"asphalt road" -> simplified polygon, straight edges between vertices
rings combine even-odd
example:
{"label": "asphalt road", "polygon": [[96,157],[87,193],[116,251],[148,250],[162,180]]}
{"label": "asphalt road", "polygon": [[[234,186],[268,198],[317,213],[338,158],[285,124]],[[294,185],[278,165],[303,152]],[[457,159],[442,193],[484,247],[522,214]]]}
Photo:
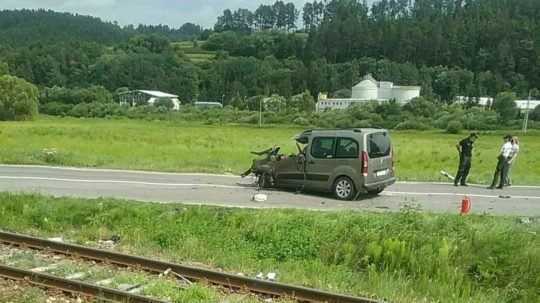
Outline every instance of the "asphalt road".
{"label": "asphalt road", "polygon": [[515,186],[502,190],[489,190],[482,186],[455,187],[450,184],[440,183],[398,182],[376,197],[362,197],[357,201],[339,201],[327,194],[304,193],[276,190],[261,190],[269,198],[264,202],[252,202],[253,195],[257,193],[251,178],[242,179],[236,176],[201,174],[181,174],[131,171],[48,167],[40,166],[0,165],[0,191],[42,193],[57,196],[69,196],[89,198],[108,197],[167,203],[179,202],[183,203],[254,208],[298,208],[322,210],[352,210],[395,211],[407,205],[418,207],[425,211],[438,212],[459,213],[462,197],[469,196],[472,202],[471,212],[501,215],[540,216],[540,186]]}

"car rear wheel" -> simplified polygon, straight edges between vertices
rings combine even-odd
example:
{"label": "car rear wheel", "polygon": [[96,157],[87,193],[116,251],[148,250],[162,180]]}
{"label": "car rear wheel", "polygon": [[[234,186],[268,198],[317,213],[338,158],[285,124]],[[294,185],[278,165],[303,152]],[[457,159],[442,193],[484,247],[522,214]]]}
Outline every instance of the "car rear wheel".
{"label": "car rear wheel", "polygon": [[346,177],[339,177],[335,182],[333,188],[333,192],[336,198],[340,200],[353,200],[356,195],[356,190],[354,184],[350,178]]}

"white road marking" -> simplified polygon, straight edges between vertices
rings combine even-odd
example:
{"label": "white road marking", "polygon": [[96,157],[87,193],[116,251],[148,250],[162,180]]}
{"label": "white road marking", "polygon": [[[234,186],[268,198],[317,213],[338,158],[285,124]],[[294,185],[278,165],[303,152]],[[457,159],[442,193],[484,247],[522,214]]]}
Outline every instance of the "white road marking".
{"label": "white road marking", "polygon": [[[131,170],[112,169],[94,168],[65,167],[54,166],[38,165],[10,164],[0,164],[0,168],[4,167],[9,168],[30,168],[45,169],[90,172],[102,172],[125,173],[157,175],[182,176],[200,176],[219,177],[236,178],[240,179],[240,176],[232,174],[222,174],[200,173],[188,173],[166,172]],[[412,181],[399,181],[395,184],[428,185],[453,185],[453,183],[445,182]],[[511,188],[523,188],[540,189],[540,186],[528,185],[512,185]],[[473,187],[486,187],[486,185],[476,184],[469,184]]]}
{"label": "white road marking", "polygon": [[[61,178],[37,177],[13,176],[0,176],[0,179],[9,180],[28,180],[45,181],[68,182],[85,183],[128,184],[153,186],[176,187],[222,188],[227,189],[247,189],[247,187],[238,185],[227,185],[203,183],[172,183],[150,182],[137,181],[119,180],[93,180],[83,179]],[[388,190],[381,193],[381,195],[392,196],[406,195],[419,196],[464,196],[484,198],[500,198],[500,195],[490,195],[466,193],[444,193],[416,192],[394,191]],[[540,199],[540,197],[535,196],[508,195],[514,199]]]}
{"label": "white road marking", "polygon": [[139,181],[117,180],[95,180],[77,179],[59,178],[37,177],[8,176],[0,176],[0,179],[11,180],[26,180],[49,181],[66,182],[89,183],[105,183],[128,184],[158,186],[183,187],[204,187],[215,188],[238,189],[243,189],[247,187],[236,185],[227,185],[198,183],[170,183],[148,182]]}
{"label": "white road marking", "polygon": [[[397,181],[396,184],[401,184],[408,185],[406,184],[415,185],[449,185],[453,186],[453,183],[447,182],[439,182],[419,181]],[[519,188],[528,189],[526,188],[535,189],[540,189],[540,186],[528,185],[512,185],[511,188]],[[469,183],[468,186],[473,187],[485,188],[489,185],[481,184],[473,184]]]}
{"label": "white road marking", "polygon": [[391,191],[385,191],[380,194],[383,195],[390,196],[405,195],[428,196],[463,196],[483,198],[501,198],[501,196],[507,196],[513,199],[540,199],[540,196],[527,196],[504,194],[500,195],[486,195],[482,194],[460,193],[439,193],[417,192],[413,192]]}
{"label": "white road marking", "polygon": [[33,168],[40,169],[63,170],[73,171],[92,172],[104,172],[123,173],[146,174],[154,175],[185,176],[201,176],[220,177],[237,178],[241,177],[233,174],[222,174],[200,173],[187,173],[165,172],[134,170],[109,169],[97,168],[90,168],[68,167],[70,166],[62,167],[57,166],[35,165],[29,165],[7,164],[0,164],[0,168],[4,167],[9,168]]}

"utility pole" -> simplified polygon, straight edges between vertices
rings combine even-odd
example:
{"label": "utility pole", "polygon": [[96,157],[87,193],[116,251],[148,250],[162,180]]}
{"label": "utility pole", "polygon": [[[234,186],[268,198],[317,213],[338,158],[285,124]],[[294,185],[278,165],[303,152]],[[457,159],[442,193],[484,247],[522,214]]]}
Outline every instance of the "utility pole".
{"label": "utility pole", "polygon": [[529,115],[529,111],[531,96],[531,91],[529,91],[529,92],[526,109],[525,110],[525,115],[523,125],[523,133],[525,133],[527,132],[528,122]]}

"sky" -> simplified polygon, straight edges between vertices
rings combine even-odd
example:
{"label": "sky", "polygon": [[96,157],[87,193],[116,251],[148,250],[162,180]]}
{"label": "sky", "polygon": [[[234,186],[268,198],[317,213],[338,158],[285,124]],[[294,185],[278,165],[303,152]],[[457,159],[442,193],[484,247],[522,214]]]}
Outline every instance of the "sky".
{"label": "sky", "polygon": [[[276,0],[226,0],[222,1],[216,0],[0,0],[0,9],[20,9],[25,8],[32,9],[43,8],[63,12],[68,12],[95,16],[107,21],[117,21],[120,25],[135,24],[165,24],[176,28],[187,22],[199,24],[205,27],[212,27],[223,10],[227,8],[234,10],[238,8],[247,8],[254,11],[260,4],[272,4]],[[283,2],[293,2],[299,11],[308,0],[286,0]]]}

